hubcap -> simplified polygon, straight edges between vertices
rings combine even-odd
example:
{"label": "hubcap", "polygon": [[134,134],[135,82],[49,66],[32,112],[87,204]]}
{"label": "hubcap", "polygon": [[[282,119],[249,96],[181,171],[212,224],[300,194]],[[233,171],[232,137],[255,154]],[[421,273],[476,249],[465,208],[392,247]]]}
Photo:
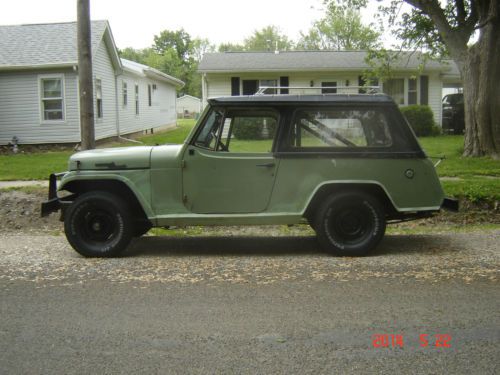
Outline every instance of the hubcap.
{"label": "hubcap", "polygon": [[108,212],[104,210],[92,207],[85,212],[80,221],[80,227],[82,231],[82,237],[86,240],[92,242],[104,242],[108,241],[114,237],[116,228],[116,222],[113,216]]}
{"label": "hubcap", "polygon": [[343,207],[333,213],[330,222],[330,229],[335,238],[341,242],[348,244],[355,244],[363,241],[370,232],[372,228],[372,225],[370,219],[372,214],[362,205],[355,205],[353,206],[349,206]]}

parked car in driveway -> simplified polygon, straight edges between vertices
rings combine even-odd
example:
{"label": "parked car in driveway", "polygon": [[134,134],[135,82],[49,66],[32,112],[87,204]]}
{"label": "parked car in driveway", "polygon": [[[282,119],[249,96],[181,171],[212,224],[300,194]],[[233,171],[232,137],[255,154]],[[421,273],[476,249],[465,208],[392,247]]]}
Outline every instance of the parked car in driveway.
{"label": "parked car in driveway", "polygon": [[444,133],[453,134],[463,134],[465,129],[464,108],[464,99],[462,93],[457,93],[455,94],[449,94],[443,97],[442,103],[443,103],[442,127]]}
{"label": "parked car in driveway", "polygon": [[[394,101],[385,94],[327,94],[323,95],[262,95],[226,97],[209,99],[207,107],[184,144],[91,150],[74,154],[69,160],[69,172],[50,176],[49,201],[42,203],[42,215],[61,209],[67,240],[83,256],[116,256],[126,249],[132,237],[141,236],[152,227],[206,225],[226,225],[309,224],[316,232],[320,243],[326,250],[336,254],[350,256],[363,255],[375,248],[384,235],[387,223],[428,217],[442,208],[458,209],[456,201],[445,198],[432,162],[428,159]],[[65,197],[58,197],[57,190],[70,192]]]}

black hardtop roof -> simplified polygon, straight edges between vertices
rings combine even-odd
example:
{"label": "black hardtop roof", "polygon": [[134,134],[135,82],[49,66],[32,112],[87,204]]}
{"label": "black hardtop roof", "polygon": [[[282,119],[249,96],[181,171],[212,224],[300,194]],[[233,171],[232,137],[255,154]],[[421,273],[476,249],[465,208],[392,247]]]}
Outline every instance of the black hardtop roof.
{"label": "black hardtop roof", "polygon": [[256,103],[263,104],[292,104],[303,103],[312,104],[316,103],[320,104],[337,103],[387,103],[394,104],[393,98],[385,94],[324,94],[322,95],[263,95],[241,96],[232,96],[209,98],[208,101],[211,105],[244,104]]}

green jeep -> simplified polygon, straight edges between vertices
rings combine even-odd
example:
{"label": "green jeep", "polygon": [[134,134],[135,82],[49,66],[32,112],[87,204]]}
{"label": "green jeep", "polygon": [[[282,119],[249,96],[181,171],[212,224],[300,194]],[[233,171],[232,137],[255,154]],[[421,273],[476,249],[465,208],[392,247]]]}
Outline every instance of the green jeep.
{"label": "green jeep", "polygon": [[[308,223],[315,231],[322,247],[329,252],[346,256],[364,255],[377,246],[384,234],[387,223],[427,217],[443,208],[458,210],[457,201],[445,198],[434,167],[421,148],[414,134],[391,98],[382,94],[330,95],[260,95],[209,99],[207,107],[184,144],[104,149],[79,152],[70,157],[68,172],[50,175],[49,200],[42,204],[42,216],[61,209],[67,239],[75,250],[85,256],[116,256],[125,250],[133,237],[139,237],[153,227],[213,225],[267,225]],[[58,191],[68,191],[65,195],[58,196]]]}

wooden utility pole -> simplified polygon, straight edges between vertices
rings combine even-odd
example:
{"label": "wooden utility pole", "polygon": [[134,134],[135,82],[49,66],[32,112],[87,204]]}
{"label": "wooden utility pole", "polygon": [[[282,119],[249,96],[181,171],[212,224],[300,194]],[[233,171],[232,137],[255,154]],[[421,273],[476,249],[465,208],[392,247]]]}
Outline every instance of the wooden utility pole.
{"label": "wooden utility pole", "polygon": [[81,139],[81,150],[95,149],[94,113],[93,100],[93,80],[92,67],[91,36],[90,9],[89,0],[77,0],[77,36],[78,58],[79,91],[80,103],[80,117]]}

